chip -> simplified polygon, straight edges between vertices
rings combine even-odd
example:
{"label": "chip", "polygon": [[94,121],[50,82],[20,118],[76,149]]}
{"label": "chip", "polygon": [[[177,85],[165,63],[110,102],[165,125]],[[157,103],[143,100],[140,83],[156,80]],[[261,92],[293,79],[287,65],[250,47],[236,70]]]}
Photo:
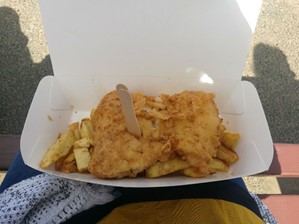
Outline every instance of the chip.
{"label": "chip", "polygon": [[73,132],[70,130],[68,130],[60,135],[56,141],[48,150],[44,156],[40,164],[41,169],[42,168],[46,168],[55,162],[62,157],[66,156],[69,152],[75,140],[75,138]]}
{"label": "chip", "polygon": [[89,149],[87,148],[77,148],[75,149],[74,150],[74,154],[76,161],[77,167],[79,172],[86,172],[88,169],[88,165],[91,157],[90,156]]}
{"label": "chip", "polygon": [[73,123],[68,126],[69,127],[69,131],[70,130],[73,132],[75,140],[79,140],[81,138],[79,128],[79,122],[75,122]]}
{"label": "chip", "polygon": [[190,165],[188,162],[181,159],[177,157],[173,158],[164,162],[158,162],[156,163],[152,166],[147,169],[146,170],[146,177],[149,178],[154,178],[166,175],[188,167],[190,167]]}
{"label": "chip", "polygon": [[231,150],[222,144],[218,148],[216,157],[224,162],[229,165],[230,165],[237,161],[238,160],[238,156],[236,152],[232,150]]}
{"label": "chip", "polygon": [[232,131],[224,130],[221,137],[220,141],[228,148],[232,150],[235,150],[238,144],[238,142],[240,138],[240,134]]}

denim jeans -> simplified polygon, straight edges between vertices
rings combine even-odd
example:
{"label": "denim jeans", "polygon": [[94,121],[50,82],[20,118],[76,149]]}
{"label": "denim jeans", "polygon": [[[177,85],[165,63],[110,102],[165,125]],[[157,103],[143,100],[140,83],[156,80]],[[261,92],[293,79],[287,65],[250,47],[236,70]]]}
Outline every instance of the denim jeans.
{"label": "denim jeans", "polygon": [[0,187],[0,193],[1,193],[7,188],[14,184],[31,177],[42,173],[26,165],[25,164],[22,158],[20,151],[19,151],[16,156],[7,173]]}

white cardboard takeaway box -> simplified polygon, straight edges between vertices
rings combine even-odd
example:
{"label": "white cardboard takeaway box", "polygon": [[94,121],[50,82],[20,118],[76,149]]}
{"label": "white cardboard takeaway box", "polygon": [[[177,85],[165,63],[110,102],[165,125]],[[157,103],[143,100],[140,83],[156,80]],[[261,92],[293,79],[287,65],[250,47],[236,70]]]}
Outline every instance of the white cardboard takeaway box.
{"label": "white cardboard takeaway box", "polygon": [[[258,173],[268,169],[273,158],[273,145],[267,122],[257,92],[253,85],[247,82],[241,82],[241,77],[250,43],[260,10],[261,0],[250,1],[242,0],[188,0],[161,0],[157,1],[147,0],[88,0],[40,0],[40,7],[55,76],[48,76],[42,79],[37,89],[28,114],[21,138],[21,153],[26,164],[38,170],[58,176],[88,182],[109,185],[129,187],[150,187],[183,185],[229,179]],[[53,169],[40,169],[39,164],[45,152],[61,132],[67,129],[68,124],[89,115],[89,111],[97,105],[104,94],[114,89],[117,83],[123,83],[133,91],[142,90],[145,94],[156,95],[163,92],[174,93],[188,89],[209,91],[216,93],[216,101],[227,128],[239,132],[241,139],[237,149],[240,159],[231,168],[229,173],[221,173],[197,179],[180,176],[164,177],[156,179],[134,178],[135,179],[107,180],[99,179],[87,174],[64,174]]]}

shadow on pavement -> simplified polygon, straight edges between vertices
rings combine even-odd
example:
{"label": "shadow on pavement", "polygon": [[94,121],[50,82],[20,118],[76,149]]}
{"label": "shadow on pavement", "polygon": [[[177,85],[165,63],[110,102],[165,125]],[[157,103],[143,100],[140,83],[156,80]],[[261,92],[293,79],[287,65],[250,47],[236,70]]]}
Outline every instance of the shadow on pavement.
{"label": "shadow on pavement", "polygon": [[48,56],[40,63],[33,63],[29,50],[27,46],[28,38],[22,33],[17,12],[13,9],[8,7],[0,7],[0,94],[1,98],[0,103],[0,134],[7,134],[20,135],[22,130],[32,98],[39,82],[44,76],[53,75],[50,57]]}
{"label": "shadow on pavement", "polygon": [[262,173],[262,174],[267,175],[274,175],[281,174],[282,170],[279,160],[277,153],[277,150],[276,152],[274,145],[273,148],[273,152],[274,150],[273,158],[272,162],[268,170]]}
{"label": "shadow on pavement", "polygon": [[286,55],[279,48],[261,43],[254,46],[254,69],[255,77],[243,77],[243,80],[247,80],[253,83],[257,89],[264,109],[274,143],[299,143],[299,81],[295,79],[295,74],[291,69],[288,63]]}
{"label": "shadow on pavement", "polygon": [[278,183],[282,194],[297,195],[299,195],[299,178],[285,177],[278,177],[277,180]]}

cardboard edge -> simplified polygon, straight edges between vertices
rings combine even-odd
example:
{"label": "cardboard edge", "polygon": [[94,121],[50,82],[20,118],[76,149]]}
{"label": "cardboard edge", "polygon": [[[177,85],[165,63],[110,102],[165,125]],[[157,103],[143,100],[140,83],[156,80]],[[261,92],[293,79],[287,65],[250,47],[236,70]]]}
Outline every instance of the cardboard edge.
{"label": "cardboard edge", "polygon": [[255,133],[249,133],[252,139],[256,139],[257,141],[255,143],[265,164],[265,170],[268,170],[272,162],[274,154],[273,143],[272,138],[267,120],[257,91],[254,85],[250,82],[246,81],[242,81],[243,89],[246,97],[245,102],[246,111],[248,119],[246,119],[248,123],[253,122],[255,123]]}
{"label": "cardboard edge", "polygon": [[[29,130],[32,130],[31,125],[32,125],[31,121],[34,120],[34,114],[32,113],[38,105],[40,97],[41,97],[40,93],[43,92],[50,92],[50,88],[52,81],[54,77],[52,76],[45,76],[45,77],[41,79],[36,90],[31,104],[28,112],[22,132],[20,142],[21,154],[23,158],[25,164],[28,165],[29,159],[31,154],[34,147],[34,140],[30,138],[30,134],[31,134]],[[48,101],[46,100],[50,99],[46,96],[41,99],[42,100]]]}
{"label": "cardboard edge", "polygon": [[38,86],[32,101],[24,126],[21,137],[21,153],[25,163],[26,164],[34,168],[35,164],[31,164],[30,161],[31,156],[40,157],[41,157],[44,151],[39,148],[43,146],[49,147],[54,142],[58,135],[60,133],[66,130],[67,126],[70,122],[70,119],[73,109],[69,107],[68,103],[63,95],[59,98],[55,98],[59,101],[58,104],[61,105],[66,104],[63,108],[67,109],[59,110],[53,110],[50,103],[53,92],[53,84],[55,80],[53,76],[45,76],[40,82]]}

